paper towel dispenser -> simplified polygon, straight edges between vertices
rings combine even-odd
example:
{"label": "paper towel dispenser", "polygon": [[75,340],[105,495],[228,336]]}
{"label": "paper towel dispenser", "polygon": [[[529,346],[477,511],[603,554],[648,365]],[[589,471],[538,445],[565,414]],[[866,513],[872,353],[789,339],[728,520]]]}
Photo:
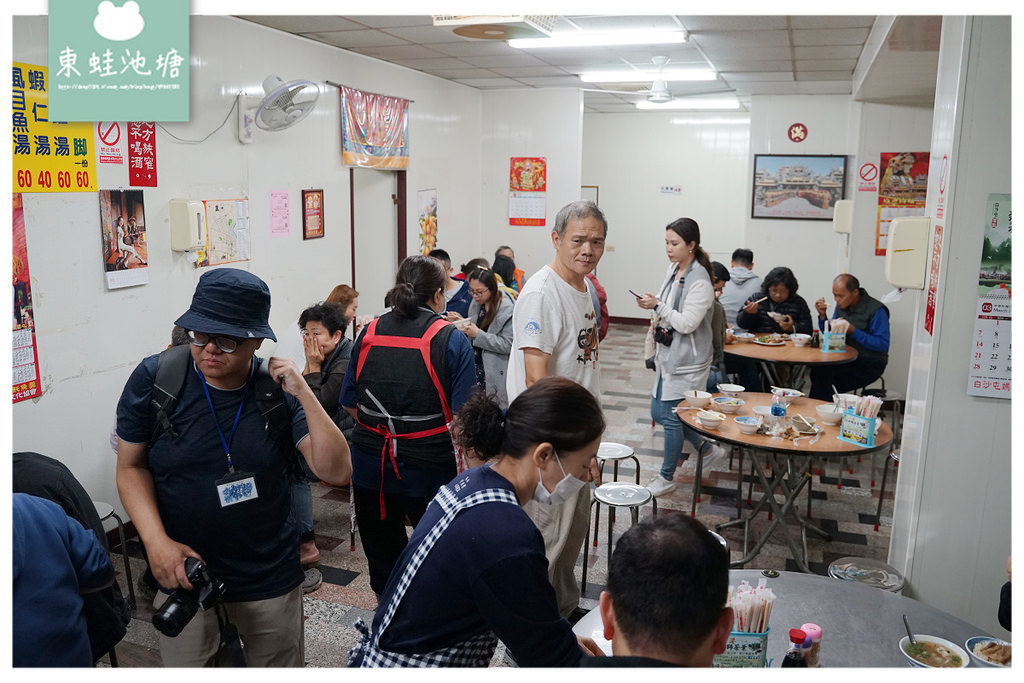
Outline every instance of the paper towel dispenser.
{"label": "paper towel dispenser", "polygon": [[924,289],[926,281],[930,254],[929,248],[930,218],[921,216],[894,218],[890,224],[887,245],[885,267],[885,277],[893,286],[906,289]]}
{"label": "paper towel dispenser", "polygon": [[171,199],[169,209],[171,248],[175,251],[193,251],[206,247],[206,219],[204,202],[199,200]]}
{"label": "paper towel dispenser", "polygon": [[853,201],[845,199],[843,200],[838,200],[834,203],[833,222],[834,231],[837,233],[849,234],[851,231],[852,219]]}

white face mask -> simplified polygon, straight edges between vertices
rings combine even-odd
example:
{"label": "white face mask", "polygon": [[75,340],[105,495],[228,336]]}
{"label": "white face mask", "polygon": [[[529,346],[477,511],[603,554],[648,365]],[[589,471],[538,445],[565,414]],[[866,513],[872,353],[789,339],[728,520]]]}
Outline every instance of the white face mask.
{"label": "white face mask", "polygon": [[556,505],[564,503],[573,497],[586,483],[582,480],[572,475],[567,474],[562,467],[558,455],[554,453],[558,465],[564,476],[558,483],[553,492],[548,492],[543,483],[542,473],[538,468],[538,473],[540,477],[534,493],[533,499],[539,503],[549,505]]}

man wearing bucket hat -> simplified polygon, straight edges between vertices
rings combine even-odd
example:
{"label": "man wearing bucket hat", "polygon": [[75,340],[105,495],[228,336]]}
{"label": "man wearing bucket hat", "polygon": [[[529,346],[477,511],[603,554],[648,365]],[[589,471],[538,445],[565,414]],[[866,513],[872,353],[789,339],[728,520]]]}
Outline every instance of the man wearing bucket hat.
{"label": "man wearing bucket hat", "polygon": [[[266,364],[254,354],[266,338],[277,340],[268,322],[271,295],[265,282],[244,270],[221,268],[202,274],[188,310],[174,322],[188,331],[190,360],[167,426],[155,430],[151,405],[160,395],[154,388],[160,356],[145,357],[127,381],[117,408],[118,455],[117,482],[120,497],[144,544],[154,576],[162,588],[153,606],[165,601],[167,592],[194,589],[185,570],[186,557],[204,561],[211,577],[224,583],[224,596],[216,608],[199,611],[176,637],[159,636],[164,666],[200,666],[226,663],[229,649],[221,647],[226,623],[237,627],[249,666],[304,666],[301,569],[297,528],[287,522],[290,507],[288,467],[295,451],[283,453],[272,438],[270,420],[260,413],[267,396],[256,396],[257,374],[268,371],[283,391],[282,404],[289,413],[291,440],[317,475],[325,481],[346,481],[352,472],[348,445],[292,361],[273,357]],[[183,347],[174,347],[163,354],[182,353]]]}

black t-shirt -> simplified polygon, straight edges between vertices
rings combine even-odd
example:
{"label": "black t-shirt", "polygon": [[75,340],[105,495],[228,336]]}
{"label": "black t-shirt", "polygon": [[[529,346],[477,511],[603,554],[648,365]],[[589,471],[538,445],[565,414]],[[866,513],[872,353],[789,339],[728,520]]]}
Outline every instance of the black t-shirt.
{"label": "black t-shirt", "polygon": [[[273,443],[254,397],[251,380],[244,388],[230,391],[208,388],[224,438],[229,439],[240,404],[244,403],[236,432],[230,443],[232,461],[236,470],[254,474],[258,498],[221,508],[215,485],[228,474],[228,460],[196,367],[190,367],[176,408],[170,418],[179,436],[176,440],[165,431],[148,451],[149,468],[154,480],[158,509],[167,534],[173,540],[188,545],[200,554],[214,576],[226,584],[225,600],[232,601],[262,600],[283,595],[301,583],[303,576],[299,558],[297,529],[288,522],[290,495],[285,458]],[[158,356],[146,357],[128,379],[117,408],[117,434],[125,442],[146,443],[149,439],[149,405]],[[292,437],[296,444],[308,434],[305,415],[296,398],[284,396],[292,416]]]}

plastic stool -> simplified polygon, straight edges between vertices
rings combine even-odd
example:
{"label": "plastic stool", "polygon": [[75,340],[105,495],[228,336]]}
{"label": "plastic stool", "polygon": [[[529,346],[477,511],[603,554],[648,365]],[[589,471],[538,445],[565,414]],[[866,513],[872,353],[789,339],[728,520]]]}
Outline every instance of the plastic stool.
{"label": "plastic stool", "polygon": [[[608,543],[607,555],[609,564],[611,559],[612,549],[613,516],[610,511],[620,507],[630,508],[631,518],[631,525],[635,525],[639,518],[639,507],[649,502],[653,503],[653,513],[657,515],[657,501],[646,487],[635,484],[620,482],[610,482],[597,487],[594,491],[593,503],[599,512],[601,504],[609,506]],[[589,550],[590,529],[588,525],[586,538],[584,544],[584,552],[581,587],[581,593],[585,590],[586,586]]]}
{"label": "plastic stool", "polygon": [[92,502],[102,523],[112,517],[116,522],[119,538],[119,547],[122,554],[124,562],[126,579],[129,593],[129,606],[133,611],[136,606],[136,602],[128,552],[126,542],[123,522],[115,512],[113,506],[105,502],[97,501]]}

